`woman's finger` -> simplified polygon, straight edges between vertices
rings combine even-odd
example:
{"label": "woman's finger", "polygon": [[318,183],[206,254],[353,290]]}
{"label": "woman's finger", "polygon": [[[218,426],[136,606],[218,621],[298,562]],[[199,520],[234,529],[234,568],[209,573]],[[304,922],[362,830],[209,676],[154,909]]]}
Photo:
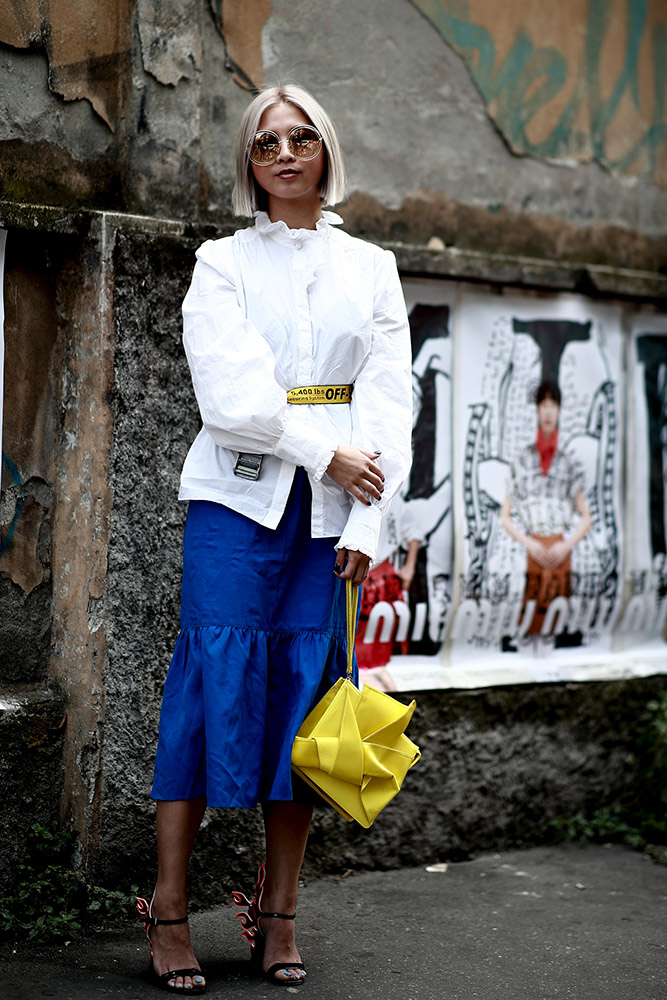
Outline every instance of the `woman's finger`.
{"label": "woman's finger", "polygon": [[371,505],[371,501],[368,496],[359,486],[353,485],[348,491],[353,496],[364,504],[367,505]]}
{"label": "woman's finger", "polygon": [[384,488],[384,478],[374,473],[370,470],[365,470],[365,475],[366,479],[370,482],[377,488],[381,490]]}
{"label": "woman's finger", "polygon": [[347,557],[347,550],[343,548],[343,549],[337,551],[335,556],[334,573],[339,576],[343,573]]}
{"label": "woman's finger", "polygon": [[384,488],[382,484],[369,478],[361,479],[360,487],[376,499],[380,499]]}

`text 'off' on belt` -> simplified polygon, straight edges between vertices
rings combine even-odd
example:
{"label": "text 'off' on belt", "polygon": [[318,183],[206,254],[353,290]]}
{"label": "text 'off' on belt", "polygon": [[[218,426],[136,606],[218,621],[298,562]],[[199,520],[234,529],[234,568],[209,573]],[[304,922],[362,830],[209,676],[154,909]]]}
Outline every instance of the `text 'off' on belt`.
{"label": "text 'off' on belt", "polygon": [[296,387],[287,392],[287,403],[292,404],[339,404],[351,402],[353,386],[349,385],[320,385]]}

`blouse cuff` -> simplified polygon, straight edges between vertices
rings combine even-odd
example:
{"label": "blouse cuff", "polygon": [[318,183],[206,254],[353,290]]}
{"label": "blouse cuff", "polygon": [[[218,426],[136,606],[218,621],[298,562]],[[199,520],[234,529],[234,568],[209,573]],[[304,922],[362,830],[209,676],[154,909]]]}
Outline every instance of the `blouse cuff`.
{"label": "blouse cuff", "polygon": [[344,548],[361,552],[374,561],[378,546],[382,514],[381,509],[374,504],[369,506],[356,499],[350,511],[347,523],[336,546],[337,550]]}
{"label": "blouse cuff", "polygon": [[314,481],[319,481],[324,474],[338,446],[338,442],[319,433],[289,410],[288,417],[281,437],[274,449],[274,454],[281,459],[303,468],[311,475]]}

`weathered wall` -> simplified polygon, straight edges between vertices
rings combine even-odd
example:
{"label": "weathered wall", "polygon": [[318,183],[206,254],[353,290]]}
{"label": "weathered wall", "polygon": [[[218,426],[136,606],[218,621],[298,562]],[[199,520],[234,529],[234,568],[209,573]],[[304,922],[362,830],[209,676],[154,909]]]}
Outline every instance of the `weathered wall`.
{"label": "weathered wall", "polygon": [[[197,428],[197,415],[180,343],[180,307],[198,243],[235,225],[229,211],[234,131],[255,83],[294,80],[314,91],[339,125],[351,199],[342,209],[348,231],[393,245],[405,273],[667,300],[667,103],[665,99],[665,0],[570,0],[557,4],[507,2],[500,17],[494,0],[380,0],[376,3],[311,4],[306,0],[127,0],[99,4],[0,0],[0,224],[8,228],[8,363],[16,377],[6,381],[2,539],[18,508],[21,518],[0,561],[0,689],[38,687],[44,752],[21,759],[54,765],[61,742],[65,777],[60,816],[81,831],[84,862],[102,877],[146,876],[152,864],[152,808],[147,801],[162,683],[178,624],[181,529],[184,515],[176,500],[179,467]],[[316,822],[308,863],[383,865],[541,839],[553,815],[612,800],[633,782],[626,755],[636,735],[641,706],[662,680],[421,695],[413,730],[425,753],[401,797],[369,835],[324,814]],[[209,899],[214,878],[249,872],[259,853],[259,821],[255,812],[208,816],[194,867],[197,896]],[[25,724],[18,746],[32,746],[34,709],[19,699],[0,703],[0,725]],[[54,816],[62,772],[54,770],[50,803],[43,770],[33,816]],[[11,790],[24,773],[12,754],[1,786]],[[8,817],[6,829],[25,829],[30,815]]]}
{"label": "weathered wall", "polygon": [[[104,790],[98,871],[101,878],[144,878],[154,869],[153,808],[148,804],[161,690],[178,628],[181,544],[185,510],[177,501],[178,476],[188,445],[200,427],[189,374],[182,350],[179,306],[189,282],[197,236],[119,234],[114,255],[115,355],[112,406],[114,431],[110,476],[113,495],[108,573],[102,613],[106,626],[109,667],[105,683]],[[419,692],[411,732],[424,753],[420,765],[410,772],[399,801],[392,805],[369,832],[348,824],[332,812],[318,809],[307,857],[307,869],[408,864],[438,857],[462,857],[481,849],[538,842],[551,838],[550,819],[611,802],[632,789],[636,775],[629,755],[641,729],[644,704],[658,691],[667,689],[667,677],[618,683],[542,685],[468,692]],[[198,900],[219,901],[220,887],[246,884],[262,854],[260,811],[210,810],[193,862],[193,894]],[[120,863],[114,845],[125,845]]]}
{"label": "weathered wall", "polygon": [[408,220],[415,200],[434,209],[430,234],[451,242],[474,240],[488,222],[494,236],[502,229],[522,252],[534,253],[533,220],[543,219],[553,255],[571,252],[573,224],[583,230],[577,253],[596,241],[596,226],[614,224],[620,229],[605,257],[621,266],[645,266],[645,254],[635,257],[635,238],[664,238],[667,209],[667,106],[665,100],[666,0],[568,1],[562,4],[506,3],[500,18],[494,0],[384,0],[371,4],[264,1],[253,5],[221,0],[156,3],[149,0],[111,4],[58,3],[49,5],[54,29],[67,13],[67,31],[52,31],[33,2],[21,20],[9,0],[0,3],[0,65],[4,96],[0,112],[0,182],[5,198],[136,211],[151,215],[220,222],[229,204],[233,134],[249,94],[238,86],[293,78],[313,90],[335,117],[343,140],[351,191],[362,198],[364,226],[383,228],[397,211]]}
{"label": "weathered wall", "polygon": [[7,253],[5,283],[5,340],[8,363],[4,410],[0,560],[0,600],[4,611],[0,619],[0,677],[5,684],[30,683],[46,679],[51,621],[51,522],[56,471],[55,459],[58,436],[60,381],[63,360],[56,319],[56,284],[59,270],[53,259],[53,240],[28,241],[20,238],[12,240]]}

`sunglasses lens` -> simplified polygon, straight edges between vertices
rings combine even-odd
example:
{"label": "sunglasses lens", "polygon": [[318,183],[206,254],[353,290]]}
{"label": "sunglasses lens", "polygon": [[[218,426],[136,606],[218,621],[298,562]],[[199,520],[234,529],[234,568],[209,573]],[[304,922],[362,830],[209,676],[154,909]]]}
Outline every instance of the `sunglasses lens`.
{"label": "sunglasses lens", "polygon": [[290,131],[289,143],[290,149],[294,156],[301,159],[311,159],[318,155],[322,146],[322,140],[316,129],[310,126],[300,126]]}
{"label": "sunglasses lens", "polygon": [[273,162],[279,154],[280,148],[280,144],[277,137],[273,132],[266,131],[256,133],[254,137],[251,145],[249,157],[252,162],[259,165],[265,165]]}

